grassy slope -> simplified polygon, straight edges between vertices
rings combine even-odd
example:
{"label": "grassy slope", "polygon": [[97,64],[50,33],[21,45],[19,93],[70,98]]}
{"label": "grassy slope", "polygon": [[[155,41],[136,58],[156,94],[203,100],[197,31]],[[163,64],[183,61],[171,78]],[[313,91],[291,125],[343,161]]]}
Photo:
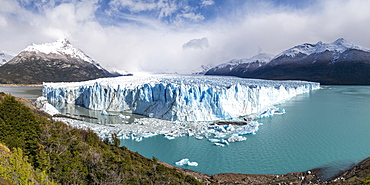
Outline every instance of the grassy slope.
{"label": "grassy slope", "polygon": [[145,158],[138,154],[130,151],[124,147],[116,147],[120,144],[118,139],[112,144],[100,141],[97,135],[91,131],[79,130],[60,122],[56,122],[35,113],[23,104],[19,102],[12,96],[0,92],[0,129],[2,133],[0,136],[0,142],[6,145],[13,151],[19,153],[18,149],[21,149],[35,171],[46,174],[52,181],[63,184],[165,184],[169,183],[180,184],[199,184],[193,177],[182,174],[173,169],[167,168],[153,160]]}

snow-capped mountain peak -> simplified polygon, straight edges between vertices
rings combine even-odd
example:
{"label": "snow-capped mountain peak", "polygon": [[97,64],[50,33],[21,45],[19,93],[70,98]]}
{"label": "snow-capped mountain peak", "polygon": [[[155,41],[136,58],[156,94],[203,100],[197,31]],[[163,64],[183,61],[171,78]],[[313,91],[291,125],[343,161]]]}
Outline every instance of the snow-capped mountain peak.
{"label": "snow-capped mountain peak", "polygon": [[224,68],[228,66],[229,66],[230,70],[230,71],[235,67],[241,64],[245,64],[254,62],[258,61],[262,63],[268,63],[270,61],[273,56],[274,55],[264,53],[260,53],[262,54],[259,54],[247,59],[233,59],[226,63],[221,64],[215,67],[215,68],[219,69]]}
{"label": "snow-capped mountain peak", "polygon": [[316,53],[322,53],[326,51],[337,53],[342,53],[349,49],[353,49],[365,51],[369,52],[370,50],[369,49],[354,45],[353,43],[349,42],[343,38],[340,38],[335,41],[331,43],[324,43],[320,41],[319,42],[315,44],[311,44],[307,43],[300,45],[296,46],[281,53],[274,57],[274,59],[278,58],[283,56],[294,57],[299,54],[310,55]]}
{"label": "snow-capped mountain peak", "polygon": [[95,62],[92,58],[88,56],[81,50],[73,46],[68,39],[64,38],[58,40],[54,42],[42,44],[33,44],[29,46],[25,49],[22,51],[35,52],[40,52],[46,54],[50,54],[65,55],[85,61],[91,63],[95,65],[100,69],[101,68],[99,64]]}

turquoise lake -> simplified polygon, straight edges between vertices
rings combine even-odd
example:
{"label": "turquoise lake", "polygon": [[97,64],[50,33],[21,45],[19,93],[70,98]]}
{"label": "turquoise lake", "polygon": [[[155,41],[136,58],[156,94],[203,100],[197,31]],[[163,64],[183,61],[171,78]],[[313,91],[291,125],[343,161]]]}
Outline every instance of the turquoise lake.
{"label": "turquoise lake", "polygon": [[[224,147],[219,147],[205,140],[198,140],[193,137],[182,137],[172,140],[168,140],[161,136],[144,139],[140,142],[129,140],[122,140],[122,144],[148,158],[156,157],[160,160],[172,165],[183,158],[187,158],[198,163],[197,167],[182,167],[206,174],[227,173],[271,174],[280,174],[304,171],[316,168],[323,168],[326,176],[330,176],[353,165],[370,156],[370,86],[322,86],[321,89],[297,96],[284,103],[277,106],[286,110],[285,114],[257,120],[264,125],[261,125],[256,135],[247,135],[247,141],[233,143]],[[0,91],[8,90],[6,92],[16,96],[33,97],[41,94],[41,87],[34,88],[28,87],[0,87]],[[76,106],[76,111],[85,112],[93,112],[89,115],[100,115],[95,111],[87,110]],[[13,94],[11,88],[16,89]],[[113,118],[107,121],[114,121]]]}

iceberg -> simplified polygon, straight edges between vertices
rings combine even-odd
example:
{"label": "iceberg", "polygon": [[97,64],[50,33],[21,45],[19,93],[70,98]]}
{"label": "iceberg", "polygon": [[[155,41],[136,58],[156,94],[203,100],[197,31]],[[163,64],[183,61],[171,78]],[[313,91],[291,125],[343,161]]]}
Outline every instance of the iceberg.
{"label": "iceberg", "polygon": [[129,76],[110,78],[104,78],[82,82],[60,83],[44,83],[42,90],[43,95],[47,100],[79,105],[94,110],[110,111],[117,112],[128,112],[165,120],[176,121],[204,121],[225,120],[247,115],[260,114],[268,110],[273,106],[291,98],[299,94],[306,93],[312,90],[320,88],[320,84],[315,82],[295,81],[278,81],[251,79],[233,77],[211,76],[192,76],[170,75],[157,75],[153,76]]}
{"label": "iceberg", "polygon": [[198,166],[198,163],[196,162],[192,162],[188,159],[186,158],[181,160],[177,162],[174,163],[178,166],[185,166],[183,165],[192,166]]}

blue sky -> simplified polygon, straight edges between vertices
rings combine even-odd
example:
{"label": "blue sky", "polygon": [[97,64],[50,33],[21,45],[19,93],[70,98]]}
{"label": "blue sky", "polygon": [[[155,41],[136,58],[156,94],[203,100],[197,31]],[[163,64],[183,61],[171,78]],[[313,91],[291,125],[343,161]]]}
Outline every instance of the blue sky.
{"label": "blue sky", "polygon": [[370,1],[364,0],[201,0],[197,1],[191,0],[42,0],[0,0],[0,49],[9,53],[16,54],[32,43],[40,43],[51,42],[61,38],[68,38],[72,44],[79,48],[104,66],[110,68],[115,68],[132,72],[138,71],[161,72],[186,72],[197,68],[201,65],[216,65],[234,59],[249,58],[261,52],[273,54],[278,54],[284,50],[302,43],[332,42],[338,38],[342,37],[355,44],[370,48],[370,23]]}

